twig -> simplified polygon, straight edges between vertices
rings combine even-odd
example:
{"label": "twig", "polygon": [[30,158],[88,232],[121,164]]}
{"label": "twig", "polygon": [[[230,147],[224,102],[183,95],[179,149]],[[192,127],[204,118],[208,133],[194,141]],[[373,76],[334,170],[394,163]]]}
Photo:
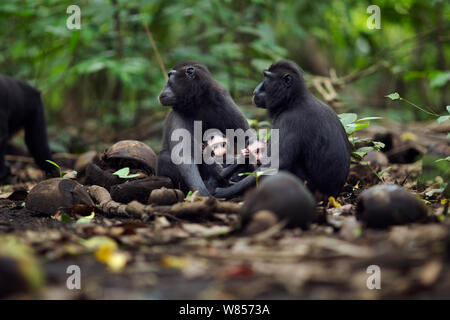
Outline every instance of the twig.
{"label": "twig", "polygon": [[113,201],[109,192],[104,188],[100,186],[94,185],[88,187],[88,192],[94,200],[95,202],[99,203],[99,207],[101,211],[111,216],[130,217],[130,215],[127,211],[127,205],[123,204]]}
{"label": "twig", "polygon": [[171,206],[163,206],[145,205],[137,201],[133,201],[127,204],[123,204],[112,200],[111,196],[107,190],[100,186],[93,185],[88,187],[88,191],[95,202],[99,203],[100,210],[108,215],[113,216],[136,218],[145,220],[150,216],[156,216],[165,215],[169,217],[202,218],[209,217],[216,213],[237,213],[242,206],[233,202],[222,202],[210,197],[200,197],[200,200],[195,202],[181,202]]}
{"label": "twig", "polygon": [[439,27],[434,27],[434,28],[420,32],[411,37],[404,39],[401,40],[393,44],[382,49],[376,53],[375,57],[379,57],[383,56],[386,52],[402,47],[402,45],[408,42],[427,37],[432,35],[436,32],[439,31]]}
{"label": "twig", "polygon": [[[11,155],[5,155],[4,157],[6,161],[16,162],[29,163],[34,163],[35,161],[31,156]],[[79,155],[67,153],[56,153],[52,155],[52,158],[62,158],[72,160],[77,160],[79,157]]]}
{"label": "twig", "polygon": [[422,111],[425,113],[430,115],[439,117],[440,115],[434,112],[431,112],[424,109],[413,103],[412,102],[401,97],[400,96],[399,100],[403,101]]}
{"label": "twig", "polygon": [[34,159],[30,157],[25,156],[13,155],[5,155],[4,158],[7,161],[15,162],[30,163],[34,163]]}
{"label": "twig", "polygon": [[311,86],[315,88],[323,97],[325,101],[329,102],[334,101],[338,99],[338,95],[333,86],[341,87],[347,84],[355,81],[363,77],[371,74],[375,72],[382,66],[382,62],[379,62],[367,68],[350,74],[342,77],[337,77],[335,69],[330,69],[330,77],[320,76],[309,76],[310,80]]}
{"label": "twig", "polygon": [[160,68],[163,73],[164,76],[166,81],[168,80],[166,69],[165,69],[163,61],[161,57],[158,49],[149,28],[144,20],[143,21],[143,25],[150,42],[152,46],[157,60]]}

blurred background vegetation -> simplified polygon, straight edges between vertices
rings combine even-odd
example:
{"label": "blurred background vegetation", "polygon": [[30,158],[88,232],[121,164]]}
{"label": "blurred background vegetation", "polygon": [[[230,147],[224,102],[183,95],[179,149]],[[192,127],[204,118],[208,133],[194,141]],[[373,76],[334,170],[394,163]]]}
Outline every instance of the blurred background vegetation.
{"label": "blurred background vegetation", "polygon": [[[442,114],[449,103],[450,61],[449,30],[450,4],[443,0],[400,0],[356,1],[346,0],[317,1],[301,0],[252,1],[212,0],[208,1],[126,0],[1,0],[0,5],[0,73],[28,81],[42,91],[47,110],[52,149],[58,152],[82,152],[89,146],[96,147],[119,138],[138,138],[158,149],[162,122],[168,109],[160,106],[157,97],[165,81],[143,23],[148,25],[167,69],[181,60],[192,59],[205,63],[218,81],[228,89],[249,118],[261,117],[257,109],[251,107],[251,93],[262,77],[262,70],[276,60],[293,59],[310,75],[329,76],[332,69],[341,77],[372,68],[371,72],[339,88],[335,105],[337,112],[356,112],[361,115],[379,115],[400,122],[436,119],[405,104],[387,100],[384,96],[395,91],[409,100]],[[67,7],[76,3],[81,9],[81,30],[66,29]],[[381,29],[368,29],[366,23],[369,15],[366,10],[371,3],[381,7]]]}

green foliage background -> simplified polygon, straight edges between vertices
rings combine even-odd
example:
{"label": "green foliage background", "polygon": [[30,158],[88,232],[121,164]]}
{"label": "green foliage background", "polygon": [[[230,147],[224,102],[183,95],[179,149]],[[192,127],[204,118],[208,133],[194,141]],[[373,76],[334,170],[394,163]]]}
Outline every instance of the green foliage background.
{"label": "green foliage background", "polygon": [[[442,113],[449,102],[448,90],[450,77],[448,62],[450,56],[449,37],[450,4],[443,0],[405,0],[355,1],[345,0],[317,1],[302,0],[252,1],[229,1],[105,0],[2,0],[0,4],[0,72],[30,82],[41,90],[52,123],[119,128],[133,127],[145,115],[160,107],[157,97],[165,81],[143,26],[144,21],[148,24],[167,69],[181,60],[192,59],[204,62],[220,82],[229,89],[236,100],[248,103],[252,90],[262,78],[261,71],[275,61],[282,59],[293,59],[309,73],[327,75],[330,68],[334,68],[339,77],[382,62],[382,68],[372,75],[363,78],[339,93],[347,106],[338,111],[378,114],[387,113],[388,117],[402,121],[432,119],[407,106],[386,101],[384,94],[396,91],[410,100]],[[66,29],[67,7],[72,4],[80,5],[82,30]],[[369,15],[366,10],[371,3],[381,7],[381,29],[367,29],[366,22]]]}

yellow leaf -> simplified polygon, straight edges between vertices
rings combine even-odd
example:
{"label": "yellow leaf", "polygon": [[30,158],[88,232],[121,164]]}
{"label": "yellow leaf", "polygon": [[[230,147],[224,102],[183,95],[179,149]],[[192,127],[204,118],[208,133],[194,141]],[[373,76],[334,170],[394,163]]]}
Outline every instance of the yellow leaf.
{"label": "yellow leaf", "polygon": [[417,139],[417,135],[411,132],[404,132],[401,136],[401,140],[404,141],[416,141]]}
{"label": "yellow leaf", "polygon": [[111,271],[116,272],[117,272],[123,269],[126,265],[128,261],[128,255],[122,252],[116,252],[113,252],[106,263]]}
{"label": "yellow leaf", "polygon": [[329,197],[329,199],[328,199],[332,206],[336,208],[337,207],[341,207],[341,205],[336,201],[334,197]]}
{"label": "yellow leaf", "polygon": [[98,261],[105,263],[109,262],[108,261],[111,257],[113,253],[117,250],[117,244],[114,242],[108,242],[99,246],[97,250],[95,252],[95,256]]}
{"label": "yellow leaf", "polygon": [[101,245],[117,246],[116,242],[112,239],[106,236],[95,236],[86,240],[82,239],[80,240],[81,244],[82,244],[88,248],[93,250],[98,249]]}
{"label": "yellow leaf", "polygon": [[185,268],[187,264],[187,260],[186,259],[182,257],[170,256],[166,256],[161,259],[161,262],[163,266],[177,269],[181,269]]}
{"label": "yellow leaf", "polygon": [[106,241],[101,244],[95,252],[95,256],[97,260],[107,265],[109,269],[114,272],[118,272],[124,268],[128,260],[128,255],[124,253],[117,250],[117,246],[116,242],[112,241]]}

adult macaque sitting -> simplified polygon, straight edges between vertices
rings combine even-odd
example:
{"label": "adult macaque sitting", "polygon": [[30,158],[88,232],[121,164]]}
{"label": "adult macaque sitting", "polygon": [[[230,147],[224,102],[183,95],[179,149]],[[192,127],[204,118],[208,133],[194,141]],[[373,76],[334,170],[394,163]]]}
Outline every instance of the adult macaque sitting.
{"label": "adult macaque sitting", "polygon": [[[241,129],[245,131],[249,128],[248,122],[229,94],[212,76],[207,67],[198,62],[183,62],[175,66],[168,74],[168,80],[159,97],[161,104],[172,108],[167,117],[164,126],[162,150],[158,156],[157,175],[170,177],[175,186],[186,192],[190,190],[198,190],[201,195],[207,196],[212,194],[217,184],[221,185],[220,171],[216,170],[219,166],[207,164],[203,161],[197,162],[194,156],[197,150],[201,151],[203,142],[196,138],[195,131],[196,122],[201,124],[201,130],[200,139],[202,139],[206,130],[214,129],[225,135],[227,129]],[[177,149],[180,143],[187,146],[182,155],[173,151]],[[176,161],[172,158],[175,152],[177,157]],[[211,181],[205,185],[205,181]],[[174,140],[173,136],[179,137]]]}
{"label": "adult macaque sitting", "polygon": [[[344,127],[333,110],[310,93],[305,84],[302,69],[292,61],[283,61],[272,65],[269,69],[264,71],[264,79],[257,87],[254,92],[254,103],[257,107],[267,109],[269,115],[273,121],[273,129],[279,129],[279,141],[276,145],[279,150],[278,154],[272,154],[272,143],[268,143],[268,153],[271,158],[277,157],[280,165],[275,169],[285,170],[292,173],[305,182],[311,192],[324,196],[335,196],[340,192],[346,181],[350,164],[350,145]],[[256,178],[251,175],[228,188],[217,188],[215,196],[219,198],[231,198],[240,194],[255,185]],[[259,166],[258,171],[264,171],[271,169],[273,165],[269,164]]]}

